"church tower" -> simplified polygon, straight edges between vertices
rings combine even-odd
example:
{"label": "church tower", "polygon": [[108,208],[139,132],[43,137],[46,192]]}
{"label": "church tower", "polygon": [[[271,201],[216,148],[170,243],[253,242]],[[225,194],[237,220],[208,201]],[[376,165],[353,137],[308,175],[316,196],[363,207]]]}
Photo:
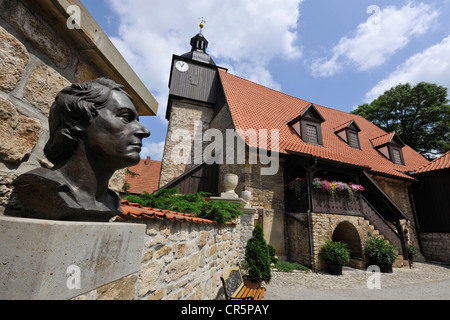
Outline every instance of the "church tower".
{"label": "church tower", "polygon": [[203,21],[200,25],[200,32],[191,39],[191,50],[179,56],[173,54],[169,84],[169,96],[166,117],[169,123],[161,171],[160,187],[164,186],[187,171],[202,163],[203,133],[209,128],[209,124],[214,116],[220,82],[217,65],[206,51],[209,43],[201,32],[204,26]]}

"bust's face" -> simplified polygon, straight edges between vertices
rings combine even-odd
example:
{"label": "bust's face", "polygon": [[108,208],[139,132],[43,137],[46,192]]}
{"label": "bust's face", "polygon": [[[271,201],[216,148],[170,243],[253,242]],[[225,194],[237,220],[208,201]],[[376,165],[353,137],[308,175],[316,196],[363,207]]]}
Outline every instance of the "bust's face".
{"label": "bust's face", "polygon": [[131,100],[124,94],[118,91],[112,91],[111,95],[107,102],[105,108],[98,110],[98,116],[93,119],[89,127],[87,128],[84,140],[88,156],[95,159],[106,166],[116,170],[130,166],[133,166],[139,163],[143,139],[150,136],[150,131],[139,122],[137,111]]}

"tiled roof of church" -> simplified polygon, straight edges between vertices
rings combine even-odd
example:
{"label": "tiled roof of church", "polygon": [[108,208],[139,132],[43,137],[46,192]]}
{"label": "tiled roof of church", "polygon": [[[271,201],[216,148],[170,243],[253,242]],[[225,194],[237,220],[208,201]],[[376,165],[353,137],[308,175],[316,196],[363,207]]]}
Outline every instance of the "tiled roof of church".
{"label": "tiled roof of church", "polygon": [[[404,172],[409,172],[421,166],[426,165],[430,162],[407,145],[403,149],[405,165],[399,165],[395,164],[385,157],[372,146],[370,141],[384,136],[390,139],[392,135],[386,132],[362,117],[314,104],[314,105],[326,121],[322,124],[323,146],[314,145],[303,142],[292,127],[288,125],[289,121],[298,117],[312,103],[265,87],[231,74],[221,68],[219,71],[232,117],[236,128],[245,131],[251,129],[257,130],[266,129],[270,137],[270,129],[279,129],[279,150],[272,150],[270,138],[267,144],[267,149],[285,154],[291,152],[310,155],[320,158],[363,167],[368,167],[372,173],[380,173],[410,179]],[[361,131],[359,135],[361,150],[351,147],[334,133],[333,129],[339,128],[344,124],[349,124],[353,119]],[[256,140],[246,142],[252,147],[259,147]]]}
{"label": "tiled roof of church", "polygon": [[415,170],[414,174],[419,174],[424,173],[441,170],[448,169],[450,168],[450,151],[447,152],[447,153],[431,162]]}

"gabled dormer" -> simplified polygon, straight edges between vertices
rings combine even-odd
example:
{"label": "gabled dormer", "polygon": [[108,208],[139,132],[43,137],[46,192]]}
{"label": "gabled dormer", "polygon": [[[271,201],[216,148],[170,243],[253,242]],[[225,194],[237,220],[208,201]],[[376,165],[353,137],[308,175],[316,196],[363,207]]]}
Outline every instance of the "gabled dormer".
{"label": "gabled dormer", "polygon": [[352,120],[342,125],[341,125],[334,129],[334,133],[351,147],[357,149],[361,149],[361,146],[359,138],[359,132],[361,132],[361,130],[354,120]]}
{"label": "gabled dormer", "polygon": [[295,131],[304,142],[310,144],[323,146],[323,140],[321,124],[326,121],[314,105],[310,104],[299,116],[287,123],[295,130]]}
{"label": "gabled dormer", "polygon": [[405,165],[403,153],[403,148],[405,147],[405,143],[401,139],[395,132],[378,137],[374,139],[370,140],[373,147],[384,156],[395,164],[401,165]]}

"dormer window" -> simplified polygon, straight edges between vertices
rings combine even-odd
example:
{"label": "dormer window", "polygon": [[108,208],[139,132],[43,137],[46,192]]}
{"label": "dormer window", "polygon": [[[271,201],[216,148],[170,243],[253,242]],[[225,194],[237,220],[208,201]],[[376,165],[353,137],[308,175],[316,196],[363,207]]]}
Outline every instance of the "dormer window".
{"label": "dormer window", "polygon": [[351,147],[357,149],[361,149],[361,147],[359,137],[359,133],[361,130],[354,120],[352,120],[334,129],[335,134],[344,141]]}
{"label": "dormer window", "polygon": [[310,104],[302,113],[302,114],[288,123],[295,131],[304,142],[315,145],[323,146],[323,141],[321,125],[325,120],[314,105]]}
{"label": "dormer window", "polygon": [[398,135],[394,132],[379,137],[371,140],[372,146],[384,156],[395,164],[401,165],[405,165],[403,153],[403,148],[405,145]]}

